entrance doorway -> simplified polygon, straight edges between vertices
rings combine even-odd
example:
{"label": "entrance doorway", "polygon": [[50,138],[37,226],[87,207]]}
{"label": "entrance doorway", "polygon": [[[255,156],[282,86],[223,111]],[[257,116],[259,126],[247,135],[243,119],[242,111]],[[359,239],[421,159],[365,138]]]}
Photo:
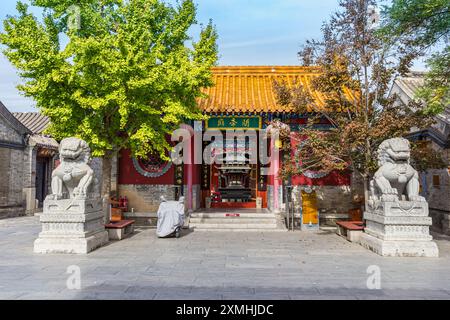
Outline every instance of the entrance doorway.
{"label": "entrance doorway", "polygon": [[48,175],[50,158],[46,157],[39,157],[39,155],[36,159],[36,179],[35,183],[36,193],[36,198],[38,202],[38,208],[43,208],[43,202],[48,192],[48,181],[47,177]]}
{"label": "entrance doorway", "polygon": [[[212,164],[203,164],[201,173],[202,179],[202,201],[205,208],[267,208],[267,177],[260,172],[261,167],[259,161],[258,144],[259,138],[257,135],[249,133],[244,130],[233,130],[231,134],[222,130],[222,136],[226,139],[214,139],[211,143],[211,160]],[[204,143],[204,148],[209,144]]]}
{"label": "entrance doorway", "polygon": [[211,203],[211,207],[216,208],[256,208],[257,188],[257,165],[241,163],[235,163],[233,164],[212,164],[211,167],[212,178],[211,185],[212,196]]}

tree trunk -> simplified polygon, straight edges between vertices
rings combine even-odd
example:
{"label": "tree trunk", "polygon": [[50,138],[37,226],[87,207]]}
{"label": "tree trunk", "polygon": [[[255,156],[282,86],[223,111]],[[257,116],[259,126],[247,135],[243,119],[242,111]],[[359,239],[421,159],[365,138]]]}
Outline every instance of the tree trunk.
{"label": "tree trunk", "polygon": [[107,151],[102,159],[102,191],[101,189],[102,194],[103,206],[104,220],[105,224],[110,222],[110,208],[109,210],[110,204],[111,182],[112,160],[113,154],[111,151]]}
{"label": "tree trunk", "polygon": [[367,206],[369,195],[369,176],[367,175],[363,175],[364,193],[364,211],[367,210]]}

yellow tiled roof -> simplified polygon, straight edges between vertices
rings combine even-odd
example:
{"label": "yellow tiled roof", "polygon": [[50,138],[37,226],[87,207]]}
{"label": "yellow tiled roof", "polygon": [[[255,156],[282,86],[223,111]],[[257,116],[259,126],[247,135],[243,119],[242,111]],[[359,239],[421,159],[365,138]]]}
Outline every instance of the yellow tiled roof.
{"label": "yellow tiled roof", "polygon": [[[277,103],[276,97],[273,87],[273,81],[284,79],[290,86],[299,80],[309,90],[319,106],[325,106],[325,98],[320,92],[312,92],[311,84],[311,80],[319,75],[319,69],[315,67],[287,66],[220,66],[212,68],[214,86],[208,88],[203,91],[209,98],[199,99],[199,107],[205,112],[289,112],[293,111],[291,107],[287,106],[282,106]],[[353,97],[352,92],[348,91],[349,97]]]}

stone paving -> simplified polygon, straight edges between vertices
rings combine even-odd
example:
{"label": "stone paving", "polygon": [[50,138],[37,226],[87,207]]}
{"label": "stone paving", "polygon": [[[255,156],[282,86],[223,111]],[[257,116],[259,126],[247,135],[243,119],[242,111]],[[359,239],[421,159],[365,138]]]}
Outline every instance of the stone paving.
{"label": "stone paving", "polygon": [[[133,237],[117,242],[113,242],[87,255],[41,255],[32,253],[33,243],[41,229],[37,216],[0,220],[0,299],[324,299],[450,299],[450,238],[437,239],[441,258],[383,258],[328,231],[312,232],[254,233],[191,232],[184,230],[182,238],[176,239],[157,239],[154,229],[137,229]],[[81,271],[81,290],[69,290],[66,285],[68,277],[67,268],[72,265],[79,266]],[[367,268],[372,265],[379,266],[381,273],[381,290],[369,290],[366,285],[368,277]]]}

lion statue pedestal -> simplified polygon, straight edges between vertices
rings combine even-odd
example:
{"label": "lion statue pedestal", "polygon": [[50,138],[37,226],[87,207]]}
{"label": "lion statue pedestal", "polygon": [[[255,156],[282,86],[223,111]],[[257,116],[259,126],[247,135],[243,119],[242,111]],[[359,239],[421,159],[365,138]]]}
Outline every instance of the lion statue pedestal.
{"label": "lion statue pedestal", "polygon": [[366,221],[366,227],[360,241],[361,245],[382,256],[413,257],[438,257],[439,253],[436,243],[432,241],[432,237],[429,233],[429,227],[432,223],[428,209],[428,204],[424,198],[419,195],[419,183],[417,171],[409,164],[410,154],[410,146],[408,140],[401,138],[394,138],[383,141],[378,150],[379,168],[370,184],[370,195],[364,217]]}
{"label": "lion statue pedestal", "polygon": [[75,138],[66,138],[61,141],[59,150],[61,163],[52,173],[52,194],[48,195],[44,202],[44,210],[40,218],[42,226],[42,231],[34,243],[34,253],[66,253],[85,254],[107,243],[108,239],[108,234],[104,227],[102,205],[101,199],[93,199],[90,190],[93,178],[93,171],[89,166],[90,149],[85,141]]}

